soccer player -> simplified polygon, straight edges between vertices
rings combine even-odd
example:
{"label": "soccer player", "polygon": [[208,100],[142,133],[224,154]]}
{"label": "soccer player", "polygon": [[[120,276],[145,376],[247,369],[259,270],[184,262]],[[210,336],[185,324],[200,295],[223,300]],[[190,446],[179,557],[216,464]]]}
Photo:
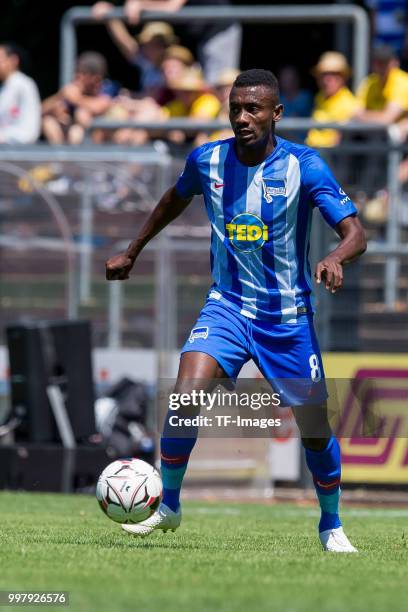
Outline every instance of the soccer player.
{"label": "soccer player", "polygon": [[[275,124],[282,116],[277,79],[270,71],[254,69],[243,72],[236,78],[230,94],[230,120],[235,137],[206,144],[196,149],[189,155],[183,172],[175,185],[164,194],[137,237],[124,252],[109,259],[107,265],[107,280],[124,280],[128,277],[138,255],[146,244],[189,205],[195,195],[202,194],[212,228],[211,259],[213,282],[206,303],[182,351],[175,391],[191,392],[197,380],[235,379],[244,363],[252,358],[267,380],[278,379],[284,400],[289,398],[300,430],[308,466],[312,474],[321,510],[319,533],[323,549],[336,552],[356,552],[343,531],[339,515],[340,480],[341,470],[339,445],[328,426],[323,367],[317,339],[313,328],[312,283],[308,255],[312,209],[316,206],[341,239],[336,248],[316,265],[315,279],[334,294],[342,285],[344,264],[358,257],[366,248],[364,232],[356,216],[357,210],[315,150],[275,137]],[[168,418],[161,441],[161,467],[164,491],[161,506],[149,519],[134,525],[123,525],[123,530],[144,537],[156,529],[175,530],[181,523],[180,491],[190,454],[195,444],[194,432],[183,438],[171,437]],[[313,422],[318,424],[318,437],[311,432],[307,416],[313,415]],[[290,387],[289,381],[297,379],[301,384]],[[318,394],[311,393],[317,383]]]}

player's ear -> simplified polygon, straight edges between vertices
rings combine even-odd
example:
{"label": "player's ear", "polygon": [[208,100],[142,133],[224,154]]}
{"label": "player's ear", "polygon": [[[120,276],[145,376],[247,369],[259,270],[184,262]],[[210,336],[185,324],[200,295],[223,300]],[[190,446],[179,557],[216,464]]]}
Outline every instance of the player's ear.
{"label": "player's ear", "polygon": [[274,109],[274,114],[273,118],[274,122],[278,122],[282,118],[284,110],[284,106],[281,104],[277,104]]}

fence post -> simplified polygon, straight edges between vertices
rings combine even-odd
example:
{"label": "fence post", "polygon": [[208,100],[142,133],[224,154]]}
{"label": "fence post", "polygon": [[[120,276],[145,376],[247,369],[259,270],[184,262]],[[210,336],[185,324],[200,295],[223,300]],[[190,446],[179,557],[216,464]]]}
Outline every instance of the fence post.
{"label": "fence post", "polygon": [[110,281],[108,287],[109,292],[108,313],[108,348],[113,349],[121,348],[122,344],[122,321],[123,299],[123,286],[122,281]]}
{"label": "fence post", "polygon": [[84,188],[82,193],[80,214],[81,236],[80,266],[79,273],[79,294],[81,303],[89,301],[91,294],[92,253],[93,249],[92,240],[93,242],[93,205],[92,201],[93,193],[90,172],[86,167],[84,174]]}
{"label": "fence post", "polygon": [[388,210],[386,230],[386,240],[387,248],[394,251],[394,254],[386,255],[384,284],[385,288],[385,307],[390,310],[394,309],[398,298],[398,281],[400,264],[399,257],[396,253],[400,239],[400,215],[401,193],[401,186],[398,176],[399,167],[402,157],[400,150],[394,147],[400,142],[398,133],[395,126],[388,127],[388,140],[392,147],[388,152],[387,177],[388,203]]}

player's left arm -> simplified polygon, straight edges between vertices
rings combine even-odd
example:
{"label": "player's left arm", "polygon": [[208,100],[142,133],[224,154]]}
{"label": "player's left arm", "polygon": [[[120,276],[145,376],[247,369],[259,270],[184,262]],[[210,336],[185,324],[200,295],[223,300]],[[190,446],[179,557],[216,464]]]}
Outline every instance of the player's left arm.
{"label": "player's left arm", "polygon": [[349,197],[339,185],[328,166],[315,151],[309,150],[303,164],[302,171],[302,181],[313,206],[318,208],[325,220],[336,232],[341,239],[336,248],[317,264],[315,272],[315,277],[318,283],[324,282],[327,289],[334,293],[341,288],[343,281],[343,266],[356,258],[366,250],[366,241],[364,231],[357,217],[357,209]]}
{"label": "player's left arm", "polygon": [[335,226],[335,230],[341,239],[337,247],[322,260],[317,263],[315,272],[315,276],[317,283],[324,282],[327,289],[334,293],[343,286],[343,266],[348,263],[352,262],[365,252],[366,248],[366,241],[365,232],[358,218],[354,216],[348,216],[342,220]]}

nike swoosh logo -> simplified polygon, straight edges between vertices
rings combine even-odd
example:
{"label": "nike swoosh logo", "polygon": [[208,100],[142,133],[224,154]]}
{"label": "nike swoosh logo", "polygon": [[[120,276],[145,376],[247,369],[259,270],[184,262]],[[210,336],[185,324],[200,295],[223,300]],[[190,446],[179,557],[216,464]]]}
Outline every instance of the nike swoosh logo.
{"label": "nike swoosh logo", "polygon": [[224,186],[224,184],[223,183],[219,183],[215,182],[215,184],[214,184],[216,189],[218,189]]}

